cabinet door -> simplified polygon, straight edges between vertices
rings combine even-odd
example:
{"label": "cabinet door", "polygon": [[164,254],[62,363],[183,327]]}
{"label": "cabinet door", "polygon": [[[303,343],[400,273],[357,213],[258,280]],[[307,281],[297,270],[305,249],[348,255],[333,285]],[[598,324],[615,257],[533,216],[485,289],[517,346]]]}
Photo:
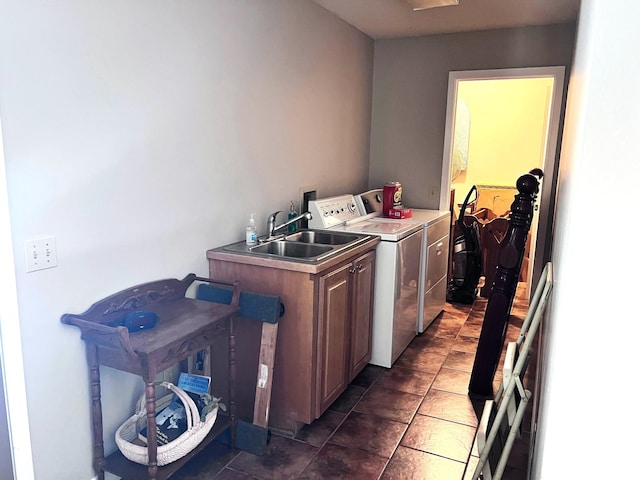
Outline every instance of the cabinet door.
{"label": "cabinet door", "polygon": [[348,382],[352,381],[359,372],[364,368],[371,358],[374,278],[375,258],[375,251],[372,251],[355,260],[351,271],[353,276],[351,325],[349,373]]}
{"label": "cabinet door", "polygon": [[350,286],[352,274],[350,272],[352,266],[350,262],[319,278],[318,331],[317,393],[316,414],[318,418],[344,390],[348,384],[346,367],[348,355],[348,337],[350,321]]}

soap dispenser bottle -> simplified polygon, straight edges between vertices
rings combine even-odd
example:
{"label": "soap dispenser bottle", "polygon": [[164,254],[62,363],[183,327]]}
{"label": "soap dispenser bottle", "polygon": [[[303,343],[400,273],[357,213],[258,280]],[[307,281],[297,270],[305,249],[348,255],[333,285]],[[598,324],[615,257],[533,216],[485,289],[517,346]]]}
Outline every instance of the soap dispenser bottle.
{"label": "soap dispenser bottle", "polygon": [[248,226],[246,228],[246,243],[249,247],[257,244],[257,236],[255,222],[254,213],[251,212]]}
{"label": "soap dispenser bottle", "polygon": [[[290,206],[290,210],[288,214],[288,218],[289,220],[294,218],[298,215],[295,209],[294,203],[295,202],[291,201]],[[296,231],[296,222],[292,223],[288,226],[288,233],[292,233]]]}

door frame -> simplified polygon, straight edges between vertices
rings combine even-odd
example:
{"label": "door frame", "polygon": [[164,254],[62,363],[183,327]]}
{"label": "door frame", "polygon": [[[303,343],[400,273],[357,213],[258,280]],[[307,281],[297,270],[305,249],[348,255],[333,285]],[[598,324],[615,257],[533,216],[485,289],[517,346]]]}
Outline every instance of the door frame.
{"label": "door frame", "polygon": [[455,112],[458,93],[458,86],[461,81],[480,80],[554,78],[551,98],[543,165],[544,177],[541,183],[542,187],[538,197],[538,205],[544,205],[544,208],[539,208],[537,226],[532,224],[531,251],[533,258],[527,273],[527,287],[529,292],[532,281],[540,276],[546,257],[550,256],[551,236],[551,228],[555,203],[555,186],[558,166],[556,161],[559,148],[558,141],[560,130],[560,121],[563,105],[563,93],[565,89],[565,66],[551,66],[547,67],[536,67],[505,69],[458,71],[449,71],[446,119],[444,141],[442,174],[440,192],[439,209],[448,211],[450,207],[451,169],[451,160],[453,149],[453,134],[455,122]]}

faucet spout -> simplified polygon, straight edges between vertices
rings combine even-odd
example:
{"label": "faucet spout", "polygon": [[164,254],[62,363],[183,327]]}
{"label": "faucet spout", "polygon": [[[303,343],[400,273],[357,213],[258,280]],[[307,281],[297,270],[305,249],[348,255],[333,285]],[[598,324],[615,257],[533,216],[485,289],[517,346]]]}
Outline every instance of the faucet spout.
{"label": "faucet spout", "polygon": [[274,236],[276,228],[276,221],[277,215],[282,212],[280,211],[276,211],[270,215],[269,216],[267,222],[267,238],[270,238]]}
{"label": "faucet spout", "polygon": [[290,219],[284,223],[278,226],[275,226],[276,218],[281,211],[276,211],[268,217],[268,238],[271,238],[275,236],[276,232],[290,225],[303,219],[311,220],[312,216],[310,212],[305,212],[295,217]]}

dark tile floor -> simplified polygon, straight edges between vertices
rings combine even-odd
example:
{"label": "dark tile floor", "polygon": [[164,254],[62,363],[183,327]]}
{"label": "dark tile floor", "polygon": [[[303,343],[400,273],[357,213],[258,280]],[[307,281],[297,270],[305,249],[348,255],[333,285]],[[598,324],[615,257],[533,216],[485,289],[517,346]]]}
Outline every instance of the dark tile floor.
{"label": "dark tile floor", "polygon": [[[417,336],[391,369],[368,365],[341,396],[320,419],[300,430],[293,438],[274,433],[263,455],[258,456],[215,442],[191,461],[174,479],[182,480],[301,479],[379,479],[470,480],[479,456],[474,440],[481,407],[468,397],[468,386],[487,301],[479,297],[473,305],[448,304],[443,312],[422,335]],[[504,477],[509,480],[526,479],[529,429],[525,422],[522,435],[514,447]],[[515,340],[527,310],[524,286],[520,284],[507,333],[507,340]],[[493,385],[498,385],[501,380],[500,365]],[[533,369],[530,365],[525,383],[529,383]]]}

